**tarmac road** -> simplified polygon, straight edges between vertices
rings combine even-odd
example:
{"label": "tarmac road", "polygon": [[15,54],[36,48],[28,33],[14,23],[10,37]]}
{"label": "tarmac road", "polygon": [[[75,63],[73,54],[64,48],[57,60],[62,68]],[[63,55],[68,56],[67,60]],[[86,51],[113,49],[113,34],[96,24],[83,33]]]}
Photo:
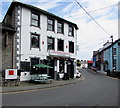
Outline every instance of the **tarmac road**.
{"label": "tarmac road", "polygon": [[82,69],[81,71],[82,75],[85,79],[81,81],[81,80],[76,83],[77,84],[72,84],[60,87],[51,88],[40,90],[30,91],[18,93],[4,94],[3,95],[3,100],[2,102],[3,106],[118,106],[118,80],[102,75],[96,73],[90,70],[86,69]]}

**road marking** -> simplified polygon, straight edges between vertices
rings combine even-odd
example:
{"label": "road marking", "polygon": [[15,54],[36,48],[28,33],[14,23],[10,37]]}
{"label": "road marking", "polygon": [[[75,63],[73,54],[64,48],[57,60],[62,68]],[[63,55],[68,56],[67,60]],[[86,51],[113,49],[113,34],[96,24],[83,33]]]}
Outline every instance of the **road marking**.
{"label": "road marking", "polygon": [[[15,94],[22,93],[31,92],[35,92],[39,90],[46,90],[51,89],[58,88],[69,85],[70,84],[65,84],[67,85],[62,85],[56,86],[45,88],[39,88],[32,90],[25,90],[21,91],[23,90],[19,91],[13,91],[9,92],[1,93],[0,94],[6,94],[4,95],[9,94]],[[71,82],[71,84],[72,84],[72,83]]]}
{"label": "road marking", "polygon": [[[1,93],[0,91],[0,94],[15,94],[29,92],[35,92],[39,90],[46,90],[51,89],[58,88],[72,84],[76,84],[76,82],[71,82],[73,83],[69,83],[62,85],[56,86],[43,88],[39,88],[28,90],[15,91],[7,92],[6,92]],[[82,75],[80,79],[77,79],[77,81],[84,80],[85,79]]]}
{"label": "road marking", "polygon": [[38,90],[25,90],[27,91],[23,90],[25,91],[20,91],[10,92],[0,93],[1,94],[15,94],[28,92],[33,92]]}

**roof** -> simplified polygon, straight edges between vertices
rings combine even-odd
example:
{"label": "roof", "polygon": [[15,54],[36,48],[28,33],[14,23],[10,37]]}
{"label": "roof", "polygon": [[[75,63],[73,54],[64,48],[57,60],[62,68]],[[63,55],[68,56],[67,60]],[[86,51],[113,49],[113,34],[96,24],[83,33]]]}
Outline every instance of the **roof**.
{"label": "roof", "polygon": [[10,25],[5,23],[1,23],[0,21],[0,29],[4,30],[13,31],[14,33],[15,29]]}
{"label": "roof", "polygon": [[93,56],[97,56],[95,55],[99,54],[107,49],[108,49],[118,42],[120,41],[120,38],[114,42],[112,42],[114,43],[110,45],[104,49],[93,55]]}
{"label": "roof", "polygon": [[3,20],[3,22],[4,22],[6,15],[11,13],[15,6],[18,5],[31,9],[33,9],[44,14],[48,16],[48,15],[54,18],[61,20],[70,24],[74,26],[75,26],[76,29],[78,29],[77,25],[76,24],[62,18],[51,13],[36,7],[28,4],[22,3],[17,1],[13,1],[15,2],[12,2]]}

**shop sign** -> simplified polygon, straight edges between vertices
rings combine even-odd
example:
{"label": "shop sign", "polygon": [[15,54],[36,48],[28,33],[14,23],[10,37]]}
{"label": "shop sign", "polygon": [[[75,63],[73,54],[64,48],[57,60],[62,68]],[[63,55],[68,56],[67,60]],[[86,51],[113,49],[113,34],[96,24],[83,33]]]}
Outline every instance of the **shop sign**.
{"label": "shop sign", "polygon": [[18,75],[17,77],[17,69],[6,69],[5,72],[5,79],[17,79]]}
{"label": "shop sign", "polygon": [[70,53],[63,52],[61,51],[57,51],[49,50],[49,55],[62,57],[70,57]]}

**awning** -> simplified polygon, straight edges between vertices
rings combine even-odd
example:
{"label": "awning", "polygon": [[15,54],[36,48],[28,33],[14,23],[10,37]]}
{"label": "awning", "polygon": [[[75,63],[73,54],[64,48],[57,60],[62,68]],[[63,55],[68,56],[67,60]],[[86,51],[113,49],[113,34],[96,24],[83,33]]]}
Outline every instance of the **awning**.
{"label": "awning", "polygon": [[54,68],[48,65],[41,64],[37,64],[33,66],[37,67],[48,68]]}

